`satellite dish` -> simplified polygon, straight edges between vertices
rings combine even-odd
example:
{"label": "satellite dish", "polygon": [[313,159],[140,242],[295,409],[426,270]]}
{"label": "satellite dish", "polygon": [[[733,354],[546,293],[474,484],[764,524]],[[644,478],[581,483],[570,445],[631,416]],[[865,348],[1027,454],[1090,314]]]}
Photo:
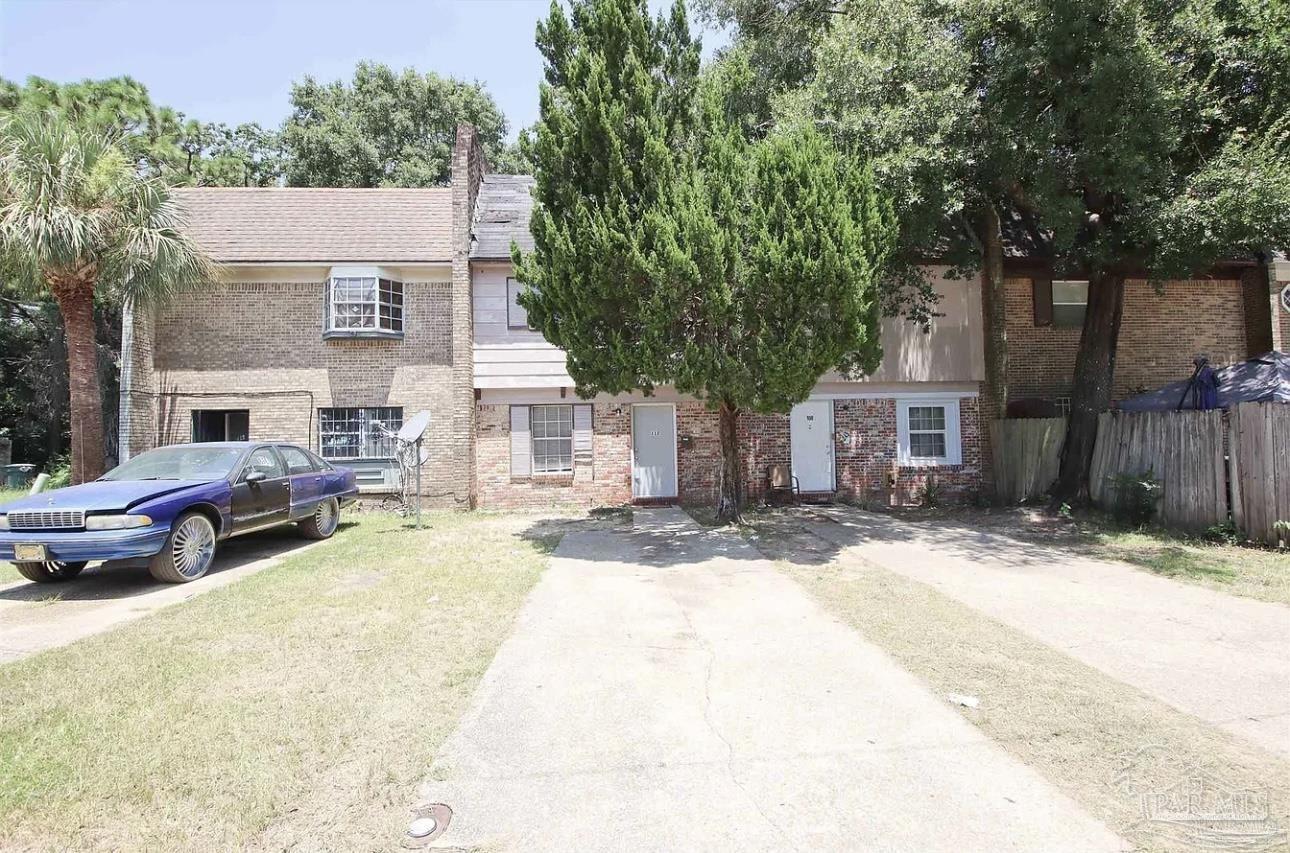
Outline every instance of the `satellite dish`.
{"label": "satellite dish", "polygon": [[404,423],[396,436],[399,441],[413,443],[419,441],[428,427],[431,419],[431,412],[423,410]]}

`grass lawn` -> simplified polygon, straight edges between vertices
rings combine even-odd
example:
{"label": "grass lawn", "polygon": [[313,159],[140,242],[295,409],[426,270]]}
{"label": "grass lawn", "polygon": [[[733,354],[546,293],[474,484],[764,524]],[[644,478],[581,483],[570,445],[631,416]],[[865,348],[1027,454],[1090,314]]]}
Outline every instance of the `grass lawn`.
{"label": "grass lawn", "polygon": [[844,553],[840,556],[822,540],[813,547],[810,532],[764,526],[753,516],[758,547],[807,590],[829,612],[881,648],[938,695],[961,694],[979,698],[978,708],[954,707],[1011,755],[1035,770],[1142,851],[1189,851],[1197,848],[1168,838],[1167,831],[1142,819],[1142,796],[1166,790],[1197,769],[1207,772],[1231,790],[1266,790],[1271,818],[1283,827],[1290,824],[1290,760],[1258,749],[1134,689],[948,597],[937,590]]}
{"label": "grass lawn", "polygon": [[420,782],[440,744],[451,731],[548,558],[552,537],[535,535],[532,519],[461,513],[428,513],[428,529],[416,532],[397,516],[355,513],[333,540],[260,573],[99,636],[0,667],[0,849],[288,849],[377,850],[397,847]]}

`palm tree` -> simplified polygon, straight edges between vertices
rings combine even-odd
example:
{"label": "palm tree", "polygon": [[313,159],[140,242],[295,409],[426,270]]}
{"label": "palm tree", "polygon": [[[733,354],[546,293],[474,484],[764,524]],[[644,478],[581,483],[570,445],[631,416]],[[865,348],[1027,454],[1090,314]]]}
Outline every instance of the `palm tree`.
{"label": "palm tree", "polygon": [[185,287],[214,279],[218,269],[182,231],[183,215],[163,184],[138,172],[114,137],[73,125],[53,113],[24,112],[0,118],[0,267],[14,277],[14,283],[32,293],[48,293],[57,303],[64,323],[68,356],[73,483],[96,479],[104,468],[104,425],[94,321],[95,298],[132,301],[143,306],[163,300]]}

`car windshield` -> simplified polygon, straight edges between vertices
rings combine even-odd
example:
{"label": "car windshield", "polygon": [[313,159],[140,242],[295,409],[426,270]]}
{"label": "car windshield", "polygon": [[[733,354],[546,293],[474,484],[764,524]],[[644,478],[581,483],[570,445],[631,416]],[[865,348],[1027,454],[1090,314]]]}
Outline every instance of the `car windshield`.
{"label": "car windshield", "polygon": [[101,479],[118,481],[139,480],[212,480],[227,477],[242,453],[240,448],[224,447],[177,446],[157,449],[143,453],[107,473]]}

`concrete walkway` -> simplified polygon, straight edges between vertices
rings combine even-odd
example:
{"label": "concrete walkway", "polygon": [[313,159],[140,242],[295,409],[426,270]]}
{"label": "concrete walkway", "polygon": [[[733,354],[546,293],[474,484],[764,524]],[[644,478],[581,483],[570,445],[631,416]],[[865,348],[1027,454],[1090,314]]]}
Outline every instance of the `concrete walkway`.
{"label": "concrete walkway", "polygon": [[833,521],[806,522],[811,531],[848,553],[932,586],[958,600],[1144,692],[1261,747],[1290,755],[1290,607],[1242,598],[1155,576],[1122,563],[1080,557],[1067,549],[1034,544],[948,522],[906,522],[841,506],[816,510]]}
{"label": "concrete walkway", "polygon": [[1102,825],[1002,750],[882,653],[819,609],[798,587],[735,535],[702,530],[677,509],[637,510],[635,532],[591,531],[568,534],[475,694],[473,705],[448,741],[422,791],[425,801],[448,803],[455,815],[436,847],[538,851],[976,851],[1108,851],[1128,848]]}
{"label": "concrete walkway", "polygon": [[76,579],[58,584],[36,584],[24,580],[0,586],[0,664],[100,633],[164,607],[224,586],[279,563],[284,558],[316,544],[303,539],[292,527],[232,539],[220,544],[215,561],[207,576],[185,584],[161,583],[152,578],[145,567],[91,565]]}

